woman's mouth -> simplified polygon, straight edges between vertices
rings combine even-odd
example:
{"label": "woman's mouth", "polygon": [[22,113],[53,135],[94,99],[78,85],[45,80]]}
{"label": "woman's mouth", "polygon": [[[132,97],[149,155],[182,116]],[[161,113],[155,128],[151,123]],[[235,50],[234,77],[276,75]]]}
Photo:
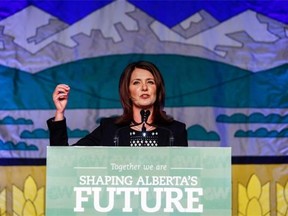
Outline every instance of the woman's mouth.
{"label": "woman's mouth", "polygon": [[150,96],[147,94],[142,94],[140,97],[140,98],[145,99],[149,98]]}

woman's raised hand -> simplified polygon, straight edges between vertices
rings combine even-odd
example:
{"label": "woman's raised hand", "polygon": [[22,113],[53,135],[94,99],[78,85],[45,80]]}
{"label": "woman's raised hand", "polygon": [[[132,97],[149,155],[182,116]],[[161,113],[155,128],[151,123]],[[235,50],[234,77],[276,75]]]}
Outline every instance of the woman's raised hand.
{"label": "woman's raised hand", "polygon": [[64,118],[64,114],[68,101],[68,97],[70,89],[70,88],[68,85],[64,84],[60,84],[58,85],[57,85],[53,93],[53,101],[56,108],[55,119],[53,120],[58,121],[65,119]]}

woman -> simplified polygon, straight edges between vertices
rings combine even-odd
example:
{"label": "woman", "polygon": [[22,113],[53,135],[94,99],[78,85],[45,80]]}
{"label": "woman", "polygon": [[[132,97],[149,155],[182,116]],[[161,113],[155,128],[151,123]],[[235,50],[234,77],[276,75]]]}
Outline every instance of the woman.
{"label": "woman", "polygon": [[[99,126],[94,131],[78,141],[73,145],[88,146],[129,146],[140,147],[147,146],[151,147],[164,146],[188,146],[187,139],[187,133],[185,124],[175,120],[171,117],[166,115],[164,111],[165,94],[164,81],[160,72],[156,66],[150,62],[144,61],[130,63],[125,69],[120,78],[119,83],[119,90],[121,102],[123,109],[123,113],[120,117],[106,118],[102,119]],[[55,89],[53,96],[53,100],[56,107],[55,117],[48,120],[47,122],[50,133],[50,146],[68,146],[67,128],[64,114],[68,99],[70,88],[64,84],[60,84]]]}

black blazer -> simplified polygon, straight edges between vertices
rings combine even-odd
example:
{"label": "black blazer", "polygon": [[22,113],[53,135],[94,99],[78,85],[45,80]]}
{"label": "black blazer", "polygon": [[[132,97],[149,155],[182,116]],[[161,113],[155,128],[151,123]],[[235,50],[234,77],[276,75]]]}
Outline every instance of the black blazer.
{"label": "black blazer", "polygon": [[[82,146],[115,146],[114,138],[117,133],[119,142],[118,146],[129,146],[129,133],[128,131],[130,130],[129,125],[125,126],[120,126],[115,124],[116,117],[111,118],[103,118],[100,123],[100,126],[96,128],[96,129],[73,145]],[[170,146],[170,135],[172,132],[174,140],[172,146],[188,146],[186,125],[183,123],[175,120],[170,123],[165,125],[161,125],[157,128],[159,132],[158,146]],[[59,121],[53,121],[54,118],[52,118],[47,121],[47,123],[50,133],[50,146],[68,146],[68,137],[67,132],[66,119]]]}

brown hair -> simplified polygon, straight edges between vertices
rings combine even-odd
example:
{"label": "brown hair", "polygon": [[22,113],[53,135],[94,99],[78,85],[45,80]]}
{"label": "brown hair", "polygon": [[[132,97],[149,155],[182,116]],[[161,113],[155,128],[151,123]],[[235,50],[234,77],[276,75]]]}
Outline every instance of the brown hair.
{"label": "brown hair", "polygon": [[153,76],[155,80],[156,88],[156,100],[154,104],[153,117],[152,115],[153,124],[163,124],[173,121],[172,117],[166,115],[164,110],[165,100],[165,87],[164,80],[159,70],[153,63],[146,61],[139,61],[128,64],[121,75],[119,82],[119,90],[120,98],[123,109],[123,114],[119,118],[116,123],[119,124],[130,124],[133,120],[132,102],[130,98],[130,93],[129,88],[130,80],[132,73],[136,68],[148,70]]}

